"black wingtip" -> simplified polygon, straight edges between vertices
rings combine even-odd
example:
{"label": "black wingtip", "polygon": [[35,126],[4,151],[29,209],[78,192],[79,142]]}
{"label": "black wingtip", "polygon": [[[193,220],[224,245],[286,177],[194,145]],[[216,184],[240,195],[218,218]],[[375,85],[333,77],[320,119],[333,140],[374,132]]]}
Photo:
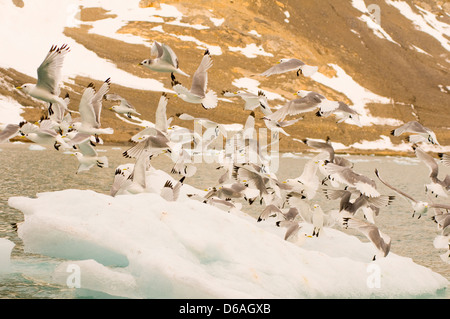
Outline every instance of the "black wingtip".
{"label": "black wingtip", "polygon": [[210,53],[209,49],[206,49],[204,55],[210,55]]}
{"label": "black wingtip", "polygon": [[395,136],[395,130],[391,130],[390,133],[392,136]]}
{"label": "black wingtip", "polygon": [[315,113],[315,114],[317,117],[321,117],[322,116],[320,112],[320,110]]}

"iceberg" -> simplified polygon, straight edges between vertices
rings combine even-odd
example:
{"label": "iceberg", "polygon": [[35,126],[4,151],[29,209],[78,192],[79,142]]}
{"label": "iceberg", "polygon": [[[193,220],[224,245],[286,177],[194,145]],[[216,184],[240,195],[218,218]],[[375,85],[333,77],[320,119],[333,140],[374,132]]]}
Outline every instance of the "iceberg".
{"label": "iceberg", "polygon": [[[284,240],[285,228],[277,227],[274,218],[259,222],[253,217],[240,210],[227,211],[191,198],[187,195],[202,192],[187,184],[183,184],[178,201],[165,201],[159,193],[166,180],[173,180],[171,176],[160,170],[154,168],[147,172],[147,180],[153,187],[151,191],[132,195],[127,194],[112,196],[88,190],[69,189],[52,192],[38,193],[35,198],[23,197],[10,197],[8,204],[24,213],[24,222],[18,225],[18,235],[23,240],[25,253],[36,253],[64,259],[53,271],[51,281],[75,289],[84,289],[115,297],[153,299],[225,298],[230,299],[266,298],[270,299],[319,298],[404,298],[428,295],[432,296],[448,287],[448,280],[430,269],[414,263],[412,259],[391,253],[384,258],[372,259],[376,249],[371,244],[335,228],[324,228],[321,236],[299,240]],[[312,233],[312,225],[304,223],[301,232]]]}
{"label": "iceberg", "polygon": [[5,238],[0,238],[0,274],[10,273],[11,269],[11,252],[15,245],[13,242]]}

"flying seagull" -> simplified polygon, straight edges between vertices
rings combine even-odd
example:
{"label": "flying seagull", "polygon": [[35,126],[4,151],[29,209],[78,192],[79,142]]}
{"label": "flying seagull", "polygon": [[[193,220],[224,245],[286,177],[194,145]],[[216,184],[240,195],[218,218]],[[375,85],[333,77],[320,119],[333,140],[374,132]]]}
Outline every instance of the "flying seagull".
{"label": "flying seagull", "polygon": [[399,136],[405,133],[413,133],[409,137],[409,141],[413,143],[426,142],[433,144],[439,144],[436,137],[435,133],[433,131],[416,121],[410,121],[399,127],[391,131],[391,135],[395,136]]}
{"label": "flying seagull", "polygon": [[180,83],[172,75],[172,87],[175,92],[177,96],[186,102],[196,104],[200,104],[206,109],[211,109],[216,107],[218,102],[217,96],[215,92],[211,90],[207,92],[208,76],[207,71],[212,67],[212,61],[209,50],[206,50],[204,54],[201,62],[199,66],[193,76],[191,87],[190,91]]}
{"label": "flying seagull", "polygon": [[298,76],[301,74],[308,77],[314,74],[318,70],[318,66],[310,66],[306,64],[300,60],[295,58],[282,58],[278,63],[260,74],[263,76],[267,76],[284,73],[291,71],[296,71]]}
{"label": "flying seagull", "polygon": [[428,167],[430,171],[429,176],[431,180],[431,183],[425,185],[426,191],[430,192],[436,197],[440,196],[444,197],[448,197],[448,193],[447,193],[450,189],[450,175],[446,175],[442,180],[438,178],[439,169],[438,164],[434,158],[419,147],[413,146],[416,156],[419,159]]}
{"label": "flying seagull", "polygon": [[126,99],[117,94],[113,93],[109,93],[104,95],[104,99],[110,101],[120,101],[120,104],[111,106],[109,109],[119,114],[124,114],[129,118],[133,117],[130,115],[137,115],[137,116],[141,115],[141,114],[137,112],[135,107],[129,103]]}
{"label": "flying seagull", "polygon": [[375,246],[379,253],[374,255],[373,260],[376,260],[376,256],[379,255],[385,258],[389,253],[391,246],[391,238],[387,235],[381,232],[377,226],[369,222],[361,220],[351,217],[343,217],[343,224],[344,228],[356,229],[366,236],[372,243]]}
{"label": "flying seagull", "polygon": [[61,72],[65,56],[70,50],[68,46],[65,44],[60,47],[53,45],[42,63],[37,69],[37,84],[26,83],[16,88],[35,98],[49,103],[49,113],[50,111],[54,104],[59,109],[59,113],[63,114],[67,107],[66,101],[60,97],[60,87],[62,80]]}
{"label": "flying seagull", "polygon": [[110,77],[104,81],[104,82],[98,91],[96,93],[93,82],[89,84],[84,91],[79,104],[79,110],[81,121],[75,122],[71,125],[71,127],[81,133],[94,134],[92,135],[103,134],[113,134],[114,130],[111,128],[101,128],[101,122],[102,100],[104,95],[109,91],[110,85]]}
{"label": "flying seagull", "polygon": [[415,214],[419,214],[419,219],[423,214],[424,216],[427,212],[429,208],[440,208],[450,210],[450,205],[430,203],[422,201],[418,201],[411,196],[389,184],[381,178],[378,169],[375,169],[375,173],[381,182],[385,185],[404,197],[405,199],[409,201],[413,209],[413,212],[412,217],[416,216],[415,215]]}
{"label": "flying seagull", "polygon": [[190,76],[179,68],[178,58],[174,52],[169,46],[165,44],[161,44],[155,41],[151,48],[151,54],[157,57],[153,59],[146,59],[138,64],[141,65],[153,71],[165,73],[171,73],[172,77],[174,73],[183,75],[188,77]]}

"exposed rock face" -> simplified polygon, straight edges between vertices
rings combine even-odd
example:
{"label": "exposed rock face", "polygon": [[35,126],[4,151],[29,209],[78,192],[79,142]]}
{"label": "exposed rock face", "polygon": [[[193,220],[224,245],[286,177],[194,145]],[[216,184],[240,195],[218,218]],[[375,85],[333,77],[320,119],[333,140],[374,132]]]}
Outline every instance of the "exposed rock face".
{"label": "exposed rock face", "polygon": [[[358,10],[358,4],[365,1],[342,1],[324,0],[318,5],[316,1],[229,0],[219,1],[155,1],[141,0],[139,7],[160,9],[165,5],[174,5],[184,15],[178,22],[193,25],[202,25],[208,28],[200,29],[180,26],[175,18],[160,17],[163,22],[129,21],[117,33],[139,36],[149,41],[165,42],[177,52],[181,69],[190,74],[194,73],[201,58],[205,46],[180,38],[181,35],[191,37],[205,44],[219,48],[223,54],[213,54],[213,66],[209,72],[208,87],[219,94],[223,90],[236,90],[233,80],[249,77],[260,82],[259,88],[278,94],[288,100],[295,98],[293,94],[300,89],[319,92],[331,100],[342,100],[351,106],[354,102],[345,90],[339,90],[292,72],[266,78],[257,75],[283,57],[296,57],[308,64],[318,66],[320,73],[328,77],[336,77],[337,71],[332,65],[338,65],[358,84],[369,91],[388,99],[390,103],[367,103],[366,108],[371,116],[396,119],[403,122],[418,120],[425,126],[435,131],[441,144],[450,144],[450,114],[446,109],[449,105],[450,52],[434,37],[422,31],[410,20],[388,1],[372,1],[379,7],[381,27],[391,40],[376,33],[362,17],[370,17],[369,13]],[[90,32],[90,22],[117,17],[103,8],[81,8],[81,27],[64,29],[65,34],[103,58],[114,62],[117,67],[137,76],[157,79],[170,89],[170,76],[150,71],[137,64],[145,58],[150,58],[150,49],[144,45],[127,43]],[[360,127],[344,123],[337,124],[334,117],[319,118],[312,114],[305,114],[304,119],[285,129],[292,135],[281,140],[281,149],[297,151],[304,147],[292,139],[332,137],[333,141],[347,145],[364,140],[373,140],[382,135],[388,135],[393,126],[375,125]],[[241,100],[235,99],[233,103],[219,100],[219,106],[211,111],[188,104],[176,98],[170,98],[168,109],[169,116],[185,111],[195,116],[206,117],[222,123],[244,123],[248,114]],[[141,114],[143,119],[154,120],[154,113],[160,93],[116,86],[112,78],[111,90],[127,98]],[[141,127],[123,122],[106,109],[111,103],[104,101],[103,125],[115,128],[115,135],[104,137],[105,142],[127,142]],[[449,5],[447,1],[406,0],[414,14],[423,15],[429,12],[441,23],[450,23]],[[27,108],[24,116],[32,120],[39,118],[43,112],[41,104],[26,98],[13,91],[7,91],[0,85],[1,94],[10,95],[24,105],[41,106],[35,109]],[[10,83],[20,84],[28,77],[10,69],[2,69],[0,75]],[[67,85],[79,93],[92,79],[77,77],[74,84]],[[260,49],[260,54],[248,58],[242,52],[248,45]],[[72,94],[70,108],[77,111],[79,96]],[[180,76],[176,78],[189,88],[191,79]],[[282,105],[286,100],[270,100],[271,106]],[[400,143],[404,137],[390,137],[393,143]],[[175,117],[173,124],[190,126]],[[256,127],[264,127],[264,123],[258,118]],[[14,0],[19,7],[23,2]],[[443,38],[450,40],[448,32]]]}

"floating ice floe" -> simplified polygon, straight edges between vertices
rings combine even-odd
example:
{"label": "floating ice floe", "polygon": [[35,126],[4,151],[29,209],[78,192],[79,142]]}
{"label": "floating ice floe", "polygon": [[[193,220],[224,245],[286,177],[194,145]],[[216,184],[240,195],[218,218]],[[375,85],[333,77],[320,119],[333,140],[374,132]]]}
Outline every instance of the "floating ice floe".
{"label": "floating ice floe", "polygon": [[5,238],[0,238],[0,274],[2,274],[7,273],[11,271],[11,253],[15,245],[14,243],[9,240]]}
{"label": "floating ice floe", "polygon": [[[229,212],[186,197],[190,193],[204,194],[186,184],[181,189],[180,199],[176,202],[167,202],[159,194],[166,180],[174,180],[167,174],[158,170],[150,170],[147,177],[152,189],[147,193],[111,196],[88,190],[67,189],[62,191],[39,193],[36,198],[10,197],[8,204],[24,213],[24,222],[18,226],[18,235],[23,241],[25,253],[37,253],[67,260],[54,269],[53,281],[64,286],[79,284],[78,288],[105,293],[114,296],[133,298],[362,298],[389,298],[434,295],[448,286],[448,280],[428,268],[415,264],[412,259],[399,256],[392,252],[386,257],[372,261],[375,249],[370,242],[364,242],[337,229],[324,228],[321,236],[297,242],[284,240],[285,229],[275,226],[275,219],[258,223],[255,218],[236,210]],[[303,224],[302,232],[309,234],[313,225]]]}

